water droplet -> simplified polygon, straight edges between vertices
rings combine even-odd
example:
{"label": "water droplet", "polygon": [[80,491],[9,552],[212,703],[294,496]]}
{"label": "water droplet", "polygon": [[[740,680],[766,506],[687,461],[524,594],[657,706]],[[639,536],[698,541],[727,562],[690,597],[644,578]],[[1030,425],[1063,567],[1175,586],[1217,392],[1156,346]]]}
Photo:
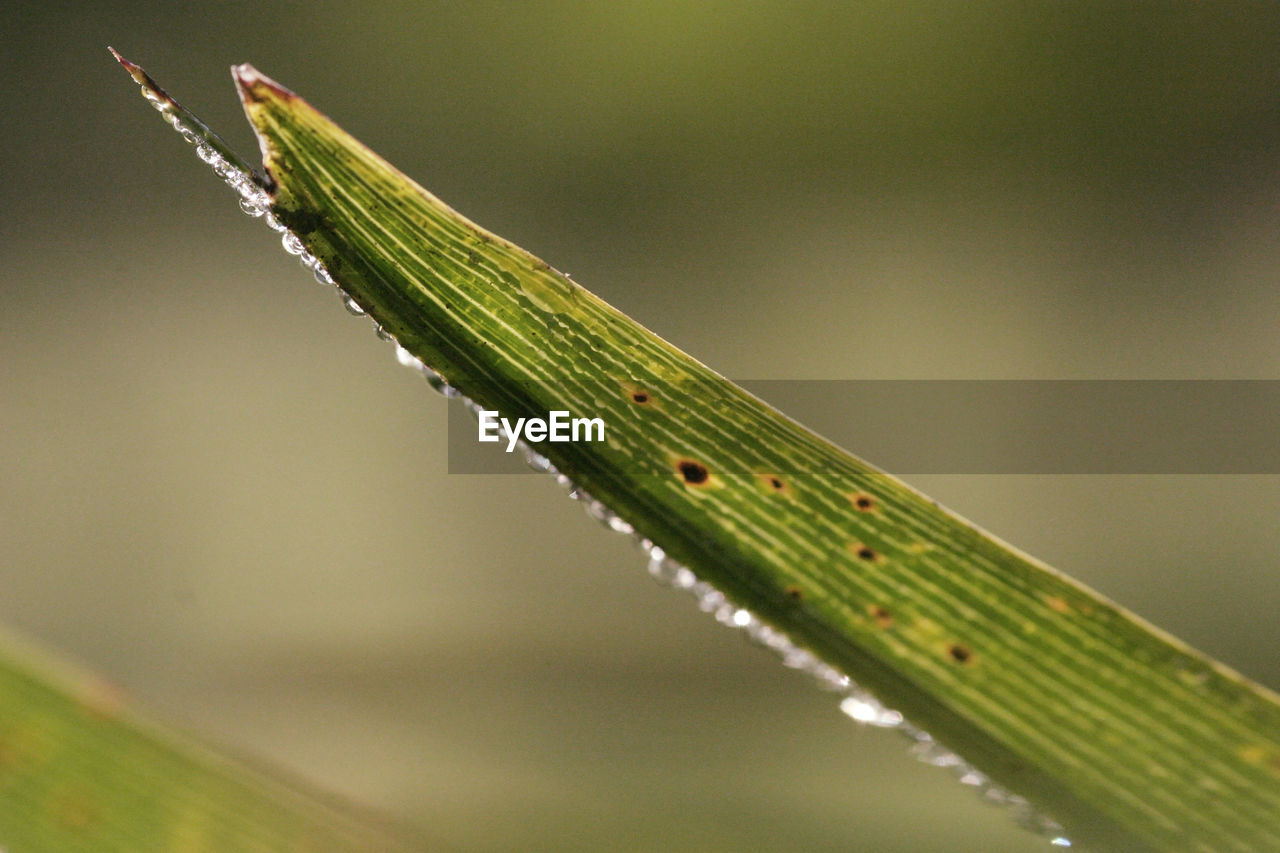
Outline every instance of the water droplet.
{"label": "water droplet", "polygon": [[273,230],[278,231],[286,231],[285,227],[272,213],[268,212],[263,218],[264,223]]}
{"label": "water droplet", "polygon": [[778,642],[786,642],[785,635],[766,623],[757,622],[748,628],[747,635],[749,640],[754,643],[770,649],[776,649]]}
{"label": "water droplet", "polygon": [[253,201],[249,199],[241,199],[239,205],[242,211],[246,214],[252,217],[261,217],[265,212],[264,208]]}
{"label": "water droplet", "polygon": [[314,270],[314,277],[319,284],[326,285],[334,285],[335,281],[326,269],[322,266],[317,266]]}
{"label": "water droplet", "polygon": [[807,670],[813,666],[817,659],[807,650],[797,647],[792,647],[783,654],[782,662],[785,667],[796,669]]}
{"label": "water droplet", "polygon": [[291,232],[286,231],[282,236],[281,241],[286,252],[295,255],[299,255],[306,250],[301,240]]}
{"label": "water droplet", "polygon": [[870,725],[885,728],[893,728],[902,724],[903,718],[899,712],[887,709],[879,702],[870,696],[858,694],[846,697],[840,704],[840,710],[855,720]]}
{"label": "water droplet", "polygon": [[913,754],[924,763],[940,767],[956,767],[964,764],[959,756],[950,750],[936,743],[931,738],[916,744],[912,749]]}
{"label": "water droplet", "polygon": [[1072,847],[1072,842],[1067,838],[1062,836],[1058,836],[1051,839],[1050,844],[1057,847]]}
{"label": "water droplet", "polygon": [[868,723],[875,719],[879,711],[872,703],[864,699],[850,696],[841,701],[840,710],[853,719],[864,723]]}
{"label": "water droplet", "polygon": [[415,356],[402,346],[397,343],[395,346],[395,357],[400,365],[417,370],[422,370],[424,366],[422,361]]}
{"label": "water droplet", "polygon": [[205,162],[211,164],[218,160],[222,159],[218,152],[212,147],[206,144],[202,143],[195,148],[198,157]]}
{"label": "water droplet", "polygon": [[591,499],[587,501],[586,510],[590,516],[612,531],[630,535],[633,531],[633,527],[610,510],[602,501]]}
{"label": "water droplet", "polygon": [[[1003,805],[1007,803],[1009,794],[1003,789],[995,786],[990,786],[982,791],[981,798],[986,801],[998,805]],[[944,764],[938,766],[948,766]]]}
{"label": "water droplet", "polygon": [[195,144],[199,142],[201,138],[199,134],[187,127],[181,125],[181,120],[176,120],[174,125],[179,127],[179,132],[183,139],[190,144]]}
{"label": "water droplet", "polygon": [[904,717],[900,712],[890,709],[882,709],[879,717],[875,720],[871,721],[871,724],[883,728],[897,728],[905,723]]}
{"label": "water droplet", "polygon": [[434,372],[427,377],[427,381],[430,386],[439,393],[450,399],[457,398],[462,396],[461,392],[448,383],[440,374]]}
{"label": "water droplet", "polygon": [[733,604],[726,602],[716,609],[713,615],[717,622],[723,625],[730,627],[734,627],[734,615],[737,609]]}
{"label": "water droplet", "polygon": [[818,682],[820,689],[836,692],[846,691],[853,685],[850,678],[833,667],[824,663],[819,663],[812,669],[811,673]]}
{"label": "water droplet", "polygon": [[616,514],[612,514],[605,523],[608,528],[614,532],[626,535],[630,535],[634,533],[634,527]]}
{"label": "water droplet", "polygon": [[677,562],[667,557],[664,550],[657,546],[653,546],[650,551],[650,557],[648,565],[648,572],[656,580],[666,586],[676,587],[681,573],[689,571]]}
{"label": "water droplet", "polygon": [[697,605],[701,611],[712,613],[726,602],[724,594],[707,583],[703,581],[694,586],[693,591],[698,600]]}
{"label": "water droplet", "polygon": [[366,312],[363,309],[352,297],[345,295],[343,297],[343,304],[346,310],[351,314],[355,316],[364,316]]}
{"label": "water droplet", "polygon": [[228,165],[223,181],[239,195],[242,201],[248,201],[264,209],[269,206],[259,199],[259,194],[249,178],[242,173]]}
{"label": "water droplet", "polygon": [[539,472],[547,472],[553,470],[550,460],[546,457],[527,447],[523,449],[526,461],[530,468]]}

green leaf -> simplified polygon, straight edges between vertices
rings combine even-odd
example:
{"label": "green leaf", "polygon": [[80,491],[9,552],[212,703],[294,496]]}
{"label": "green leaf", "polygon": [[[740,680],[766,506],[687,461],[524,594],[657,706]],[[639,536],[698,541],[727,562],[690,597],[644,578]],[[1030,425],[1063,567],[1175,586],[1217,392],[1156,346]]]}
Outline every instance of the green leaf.
{"label": "green leaf", "polygon": [[38,652],[16,636],[0,635],[0,844],[11,853],[86,851],[309,851],[410,850],[386,825],[281,781],[272,773],[251,768],[184,736],[156,725],[133,711],[119,689],[104,680]]}
{"label": "green leaf", "polygon": [[607,441],[539,445],[559,474],[654,547],[661,573],[679,565],[716,587],[703,596],[718,617],[798,656],[806,649],[856,680],[922,730],[1063,824],[1074,843],[1120,850],[1280,850],[1280,703],[1277,696],[1164,634],[1103,597],[992,537],[902,483],[800,426],[612,308],[529,253],[473,224],[403,175],[297,96],[247,66],[233,70],[248,116],[262,143],[271,211],[382,330],[476,404],[514,420],[560,410],[605,421]]}

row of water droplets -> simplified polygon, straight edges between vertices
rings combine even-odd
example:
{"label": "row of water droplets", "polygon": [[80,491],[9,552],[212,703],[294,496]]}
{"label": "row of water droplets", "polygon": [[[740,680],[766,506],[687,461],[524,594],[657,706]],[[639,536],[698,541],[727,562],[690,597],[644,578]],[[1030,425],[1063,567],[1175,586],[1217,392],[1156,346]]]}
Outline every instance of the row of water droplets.
{"label": "row of water droplets", "polygon": [[[250,172],[228,159],[213,146],[205,130],[192,120],[166,96],[144,85],[140,88],[145,98],[186,141],[195,146],[197,156],[211,167],[220,178],[237,193],[242,211],[252,217],[261,218],[267,226],[280,235],[283,248],[290,254],[298,257],[301,264],[310,271],[319,283],[336,288],[346,309],[354,315],[362,316],[366,313],[351,297],[342,290],[320,260],[306,249],[301,239],[293,233],[270,212],[271,197]],[[436,374],[418,362],[420,369],[426,374],[433,387],[450,396],[454,396],[453,389]],[[389,341],[391,337],[378,328],[380,336]]]}
{"label": "row of water droplets", "polygon": [[[661,546],[637,535],[632,525],[574,483],[547,458],[517,438],[516,443],[531,468],[551,475],[570,497],[581,502],[588,515],[612,531],[633,537],[647,556],[649,574],[662,585],[691,594],[700,610],[712,615],[721,625],[743,632],[750,641],[778,654],[784,666],[809,674],[821,688],[840,695],[840,710],[858,723],[901,732],[912,741],[911,752],[923,762],[950,770],[961,784],[974,788],[984,801],[1007,808],[1018,823],[1048,838],[1054,847],[1071,847],[1059,824],[1036,811],[1026,799],[999,786],[951,750],[936,742],[929,734],[906,721],[900,712],[887,708],[844,673],[826,663],[751,612],[730,601],[725,594],[670,557]],[[285,251],[298,257],[319,283],[337,288],[346,309],[355,316],[365,316],[364,310],[344,292],[319,259],[305,249],[304,243],[270,212],[271,198],[250,172],[231,162],[213,147],[200,127],[190,122],[169,100],[143,85],[142,94],[187,141],[195,146],[197,155],[240,196],[240,208],[251,217],[260,218],[280,236]],[[423,375],[431,388],[449,398],[461,398],[471,415],[478,416],[479,406],[460,392],[400,344],[375,321],[377,337],[394,344],[397,361]]]}
{"label": "row of water droplets", "polygon": [[646,539],[639,539],[639,545],[649,557],[649,572],[660,584],[692,594],[700,609],[713,615],[720,624],[742,631],[749,640],[772,651],[780,657],[784,666],[803,672],[815,679],[819,687],[840,695],[840,710],[859,723],[899,731],[912,742],[911,751],[922,762],[950,770],[961,783],[977,790],[984,801],[1005,807],[1020,825],[1049,838],[1054,847],[1071,847],[1071,842],[1064,835],[1060,824],[1035,810],[1026,799],[999,786],[955,753],[937,742],[926,732],[906,721],[900,712],[887,708],[868,691],[860,687],[846,674],[819,659],[816,655],[793,642],[786,634],[763,621],[754,614],[729,602],[725,595],[666,554],[662,548]]}

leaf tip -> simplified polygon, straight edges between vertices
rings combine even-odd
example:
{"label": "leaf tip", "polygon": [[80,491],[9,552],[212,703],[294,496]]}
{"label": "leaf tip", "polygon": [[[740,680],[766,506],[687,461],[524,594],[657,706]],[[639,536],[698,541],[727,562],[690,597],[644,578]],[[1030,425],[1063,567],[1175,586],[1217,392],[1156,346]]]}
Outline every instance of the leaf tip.
{"label": "leaf tip", "polygon": [[296,94],[260,72],[249,63],[232,66],[231,71],[242,101],[247,105],[268,100],[293,100],[297,98]]}
{"label": "leaf tip", "polygon": [[124,57],[116,50],[112,46],[108,46],[108,50],[119,63],[134,79],[138,83],[143,86],[158,89],[154,82],[140,66]]}

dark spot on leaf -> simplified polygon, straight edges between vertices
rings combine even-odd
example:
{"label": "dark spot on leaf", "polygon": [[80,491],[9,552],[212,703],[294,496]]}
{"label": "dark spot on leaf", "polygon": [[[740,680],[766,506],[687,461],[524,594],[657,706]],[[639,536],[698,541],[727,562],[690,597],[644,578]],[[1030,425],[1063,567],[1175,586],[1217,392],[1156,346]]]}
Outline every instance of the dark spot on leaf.
{"label": "dark spot on leaf", "polygon": [[876,503],[873,497],[864,493],[857,493],[850,495],[850,499],[856,509],[863,512],[868,512],[873,511],[876,507]]}
{"label": "dark spot on leaf", "polygon": [[635,403],[642,404],[648,403],[650,398],[647,392],[641,391],[637,391],[632,394],[632,399]]}
{"label": "dark spot on leaf", "polygon": [[678,470],[686,483],[697,486],[706,484],[710,476],[707,468],[700,463],[690,460],[681,460],[677,465]]}
{"label": "dark spot on leaf", "polygon": [[875,562],[881,559],[880,555],[872,548],[866,545],[859,543],[855,543],[849,547],[859,559],[869,562]]}
{"label": "dark spot on leaf", "polygon": [[788,598],[795,602],[802,600],[803,596],[802,590],[796,586],[788,586],[784,592]]}
{"label": "dark spot on leaf", "polygon": [[889,628],[893,623],[893,616],[887,608],[879,605],[873,605],[867,609],[879,628]]}
{"label": "dark spot on leaf", "polygon": [[790,483],[772,472],[756,473],[755,478],[762,490],[769,493],[780,494],[788,497],[792,497],[792,489]]}
{"label": "dark spot on leaf", "polygon": [[957,644],[953,644],[948,647],[948,653],[954,662],[961,664],[968,664],[972,659],[972,653],[967,647]]}

